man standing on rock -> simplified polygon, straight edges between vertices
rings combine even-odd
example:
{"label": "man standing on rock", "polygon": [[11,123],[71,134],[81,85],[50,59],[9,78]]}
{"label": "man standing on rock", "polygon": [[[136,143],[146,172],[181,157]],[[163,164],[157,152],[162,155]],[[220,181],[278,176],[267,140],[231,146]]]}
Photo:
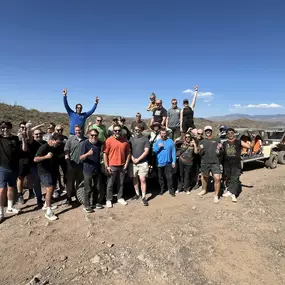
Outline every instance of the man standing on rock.
{"label": "man standing on rock", "polygon": [[67,141],[64,148],[65,155],[65,159],[67,166],[67,181],[66,185],[67,189],[67,199],[64,204],[68,205],[72,205],[72,198],[75,194],[75,184],[77,188],[83,180],[83,171],[82,164],[80,160],[80,155],[82,143],[84,142],[86,138],[84,136],[80,125],[75,125],[74,130],[76,135],[70,137]]}
{"label": "man standing on rock", "polygon": [[172,197],[175,197],[175,192],[173,188],[173,169],[175,168],[176,160],[176,151],[174,143],[171,139],[167,137],[167,132],[164,127],[160,132],[160,138],[155,142],[153,147],[153,151],[156,155],[157,164],[158,170],[158,177],[161,191],[160,194],[161,196],[166,191],[165,186],[165,177],[167,182],[167,186],[169,193]]}
{"label": "man standing on rock", "polygon": [[5,122],[1,125],[0,140],[0,224],[4,219],[4,204],[6,193],[8,198],[8,206],[6,212],[8,214],[17,214],[21,211],[13,207],[14,199],[14,195],[16,184],[18,168],[19,168],[19,157],[20,151],[27,151],[26,131],[22,132],[22,148],[19,139],[17,136],[13,136],[11,132],[12,128],[12,124],[9,122]]}
{"label": "man standing on rock", "polygon": [[63,89],[63,97],[64,105],[67,111],[68,115],[70,119],[70,134],[72,135],[76,134],[74,133],[74,129],[75,125],[81,125],[83,131],[84,129],[85,131],[85,123],[87,118],[93,114],[96,109],[99,102],[99,98],[97,97],[96,96],[95,103],[91,110],[85,113],[82,113],[82,106],[80,103],[76,104],[76,112],[75,112],[69,107],[67,99],[67,89]]}
{"label": "man standing on rock", "polygon": [[235,138],[235,130],[232,128],[228,128],[226,132],[227,137],[227,141],[223,142],[224,159],[223,160],[224,162],[223,167],[228,187],[228,191],[222,195],[225,197],[231,197],[233,202],[237,202],[237,196],[240,190],[241,185],[240,181],[241,169],[241,152],[242,148],[250,149],[250,145],[240,140]]}
{"label": "man standing on rock", "polygon": [[139,113],[136,113],[136,120],[131,123],[131,130],[134,134],[135,132],[135,127],[137,126],[141,126],[139,127],[143,130],[141,131],[144,131],[148,130],[147,124],[143,121],[142,121],[141,117],[141,113],[137,112]]}
{"label": "man standing on rock", "polygon": [[201,197],[207,193],[207,184],[210,173],[211,172],[213,176],[214,181],[214,185],[215,195],[213,202],[218,203],[219,201],[220,183],[220,171],[221,173],[220,167],[219,156],[222,148],[222,144],[220,143],[219,139],[214,139],[212,136],[212,127],[207,125],[204,129],[205,134],[205,138],[199,141],[199,149],[201,157],[201,162],[202,184],[203,190],[197,194]]}
{"label": "man standing on rock", "polygon": [[113,135],[107,139],[105,143],[104,156],[104,162],[108,175],[107,189],[106,200],[106,208],[112,208],[113,190],[113,186],[116,179],[117,179],[117,183],[118,191],[117,195],[118,199],[118,203],[123,205],[127,205],[127,203],[123,197],[123,187],[124,179],[128,166],[130,158],[130,146],[126,139],[121,136],[121,125],[113,125]]}
{"label": "man standing on rock", "polygon": [[[98,198],[101,187],[98,183],[101,169],[100,168],[100,156],[101,152],[102,144],[98,139],[98,131],[95,129],[91,129],[89,132],[89,139],[85,140],[82,144],[81,148],[80,159],[83,163],[84,187],[84,211],[88,213],[94,212],[90,204],[91,195],[93,194],[93,204],[95,199],[95,194]],[[97,199],[96,204],[96,209],[102,209],[103,207]],[[100,201],[104,197],[101,197],[102,194],[100,193]]]}
{"label": "man standing on rock", "polygon": [[48,142],[40,147],[37,152],[33,161],[37,163],[38,172],[41,182],[45,188],[46,192],[45,203],[42,209],[46,210],[45,215],[46,218],[52,221],[56,220],[57,216],[53,214],[53,210],[57,208],[56,206],[51,206],[51,203],[53,192],[56,186],[57,178],[57,167],[58,169],[55,148],[59,146],[61,142],[61,135],[55,132],[50,138]]}
{"label": "man standing on rock", "polygon": [[172,107],[168,110],[167,115],[166,124],[166,128],[167,128],[171,129],[172,133],[172,140],[173,140],[177,139],[180,135],[180,114],[181,110],[177,105],[177,100],[174,98],[171,103],[172,103]]}
{"label": "man standing on rock", "polygon": [[133,138],[132,136],[130,140],[131,154],[132,164],[131,173],[133,178],[133,182],[136,194],[133,198],[133,200],[138,200],[140,197],[139,184],[138,177],[140,180],[142,195],[142,203],[144,206],[148,206],[148,202],[146,198],[146,177],[148,173],[149,168],[148,163],[148,155],[150,147],[149,141],[147,137],[142,135],[143,127],[140,125],[136,125],[134,128],[134,132],[135,134]]}
{"label": "man standing on rock", "polygon": [[161,126],[165,126],[166,123],[167,113],[166,109],[164,108],[162,104],[162,100],[156,100],[155,104],[156,106],[156,107],[153,112],[153,116],[151,120],[150,125],[151,125],[155,122],[157,122],[161,124]]}

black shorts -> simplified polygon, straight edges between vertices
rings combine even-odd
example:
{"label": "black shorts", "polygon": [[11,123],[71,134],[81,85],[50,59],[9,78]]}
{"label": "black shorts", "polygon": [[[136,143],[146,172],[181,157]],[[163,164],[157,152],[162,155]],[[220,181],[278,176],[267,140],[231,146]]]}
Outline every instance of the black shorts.
{"label": "black shorts", "polygon": [[47,187],[56,186],[57,182],[57,175],[53,174],[39,174],[40,180],[44,187]]}
{"label": "black shorts", "polygon": [[21,177],[26,177],[29,173],[30,175],[30,167],[29,163],[25,162],[22,162],[20,159],[19,164],[19,171],[18,176]]}
{"label": "black shorts", "polygon": [[211,175],[220,174],[221,172],[220,164],[216,163],[218,164],[201,164],[201,172],[203,176],[209,176],[210,172],[213,174]]}

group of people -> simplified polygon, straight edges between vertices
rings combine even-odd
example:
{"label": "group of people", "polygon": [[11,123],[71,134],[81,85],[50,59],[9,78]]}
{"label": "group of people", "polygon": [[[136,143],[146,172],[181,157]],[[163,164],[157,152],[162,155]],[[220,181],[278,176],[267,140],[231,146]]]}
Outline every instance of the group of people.
{"label": "group of people", "polygon": [[[171,99],[171,108],[167,111],[163,106],[162,100],[157,99],[154,93],[150,96],[150,103],[146,109],[152,113],[150,124],[143,122],[140,112],[136,114],[136,118],[129,129],[125,124],[125,117],[114,118],[112,124],[108,129],[104,124],[102,116],[97,116],[95,122],[86,123],[87,118],[96,110],[99,100],[97,96],[91,110],[87,113],[82,112],[82,105],[77,103],[75,112],[69,107],[67,97],[67,90],[63,89],[63,102],[70,119],[69,137],[63,135],[63,126],[50,123],[47,128],[47,132],[43,133],[42,129],[43,125],[33,126],[31,122],[21,121],[17,135],[12,135],[12,123],[5,121],[1,123],[0,146],[0,222],[4,221],[4,206],[7,198],[6,214],[17,214],[21,211],[14,205],[15,201],[20,204],[24,203],[23,195],[24,179],[26,178],[29,191],[29,198],[35,197],[37,201],[37,208],[45,210],[45,217],[52,221],[58,219],[53,210],[57,207],[52,204],[52,199],[58,197],[55,190],[58,183],[60,191],[66,191],[66,199],[64,204],[71,205],[75,202],[75,190],[83,181],[84,187],[83,210],[89,214],[95,209],[102,209],[105,200],[105,207],[109,208],[113,207],[113,190],[115,183],[117,187],[117,203],[127,205],[124,195],[124,182],[126,174],[132,178],[135,194],[132,199],[141,201],[144,206],[150,205],[146,197],[147,189],[146,179],[154,173],[157,173],[161,196],[167,191],[173,197],[182,190],[190,195],[191,190],[199,188],[201,176],[202,191],[197,194],[202,197],[208,190],[208,179],[211,173],[214,181],[214,202],[218,203],[220,199],[221,181],[226,187],[222,196],[230,196],[233,202],[237,201],[240,184],[239,178],[241,174],[241,154],[242,148],[250,148],[249,144],[235,138],[235,131],[231,128],[222,128],[220,136],[214,138],[212,126],[197,130],[194,123],[194,110],[199,88],[194,85],[194,94],[191,106],[187,99],[183,100],[183,108],[179,109],[177,99]],[[45,200],[42,199],[42,185],[45,189]],[[18,198],[13,196],[17,188]],[[227,137],[222,141],[221,136]]]}

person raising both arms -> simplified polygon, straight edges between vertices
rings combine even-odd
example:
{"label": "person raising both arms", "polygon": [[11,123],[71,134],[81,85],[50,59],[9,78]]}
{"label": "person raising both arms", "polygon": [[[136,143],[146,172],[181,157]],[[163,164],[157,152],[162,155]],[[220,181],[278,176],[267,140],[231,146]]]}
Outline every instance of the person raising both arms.
{"label": "person raising both arms", "polygon": [[82,105],[80,103],[76,104],[76,110],[75,112],[69,107],[67,99],[67,89],[63,89],[62,94],[63,92],[63,97],[64,105],[67,111],[68,115],[70,119],[70,133],[71,135],[75,135],[74,130],[75,125],[80,125],[82,128],[82,130],[85,130],[85,123],[87,118],[93,114],[96,109],[99,102],[99,98],[97,97],[95,98],[95,102],[91,110],[87,112],[82,113],[82,109],[83,109]]}
{"label": "person raising both arms", "polygon": [[183,102],[183,107],[180,113],[180,131],[185,134],[188,130],[189,128],[193,128],[191,132],[196,135],[197,131],[197,130],[194,123],[194,110],[198,93],[198,86],[194,86],[194,94],[192,102],[190,106],[189,107],[189,103],[188,99],[184,99]]}

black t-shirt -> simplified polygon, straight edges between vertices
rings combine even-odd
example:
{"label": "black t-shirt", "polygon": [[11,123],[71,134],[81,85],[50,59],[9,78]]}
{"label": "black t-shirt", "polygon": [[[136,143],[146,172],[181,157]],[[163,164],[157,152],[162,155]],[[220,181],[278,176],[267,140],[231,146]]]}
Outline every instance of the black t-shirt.
{"label": "black t-shirt", "polygon": [[0,166],[6,169],[13,171],[18,171],[19,161],[19,156],[21,149],[21,145],[18,137],[16,136],[4,137],[0,136]]}
{"label": "black t-shirt", "polygon": [[47,142],[43,140],[39,141],[33,140],[31,144],[28,145],[29,149],[29,164],[31,165],[35,165],[36,163],[34,162],[34,158],[37,152],[40,147],[41,146],[47,143]]}
{"label": "black t-shirt", "polygon": [[[204,164],[218,164],[220,163],[219,158],[220,153],[219,149],[220,141],[219,139],[213,139],[215,138],[208,139],[206,138],[199,141],[199,145],[200,153],[202,154],[201,159],[201,163]],[[200,145],[203,145],[203,149],[201,149]]]}
{"label": "black t-shirt", "polygon": [[100,157],[102,145],[103,144],[99,141],[94,144],[90,143],[91,142],[87,139],[82,143],[81,148],[80,155],[86,154],[91,148],[93,151],[93,155],[91,156],[86,157],[84,161],[83,159],[83,172],[91,174],[92,173],[98,173],[100,170]]}
{"label": "black t-shirt", "polygon": [[224,164],[227,165],[231,165],[240,166],[241,162],[241,151],[242,149],[241,142],[240,140],[236,140],[230,141],[228,140],[223,143],[224,157]]}
{"label": "black t-shirt", "polygon": [[157,122],[162,123],[163,117],[167,117],[167,113],[166,109],[162,107],[161,109],[154,109],[153,114],[154,123],[155,122]]}
{"label": "black t-shirt", "polygon": [[50,159],[46,159],[42,161],[37,163],[38,171],[39,175],[48,174],[55,174],[57,170],[57,161],[55,152],[55,148],[50,146],[48,143],[41,145],[37,152],[35,156],[37,156],[41,157],[47,155],[50,151],[53,155],[54,156]]}

